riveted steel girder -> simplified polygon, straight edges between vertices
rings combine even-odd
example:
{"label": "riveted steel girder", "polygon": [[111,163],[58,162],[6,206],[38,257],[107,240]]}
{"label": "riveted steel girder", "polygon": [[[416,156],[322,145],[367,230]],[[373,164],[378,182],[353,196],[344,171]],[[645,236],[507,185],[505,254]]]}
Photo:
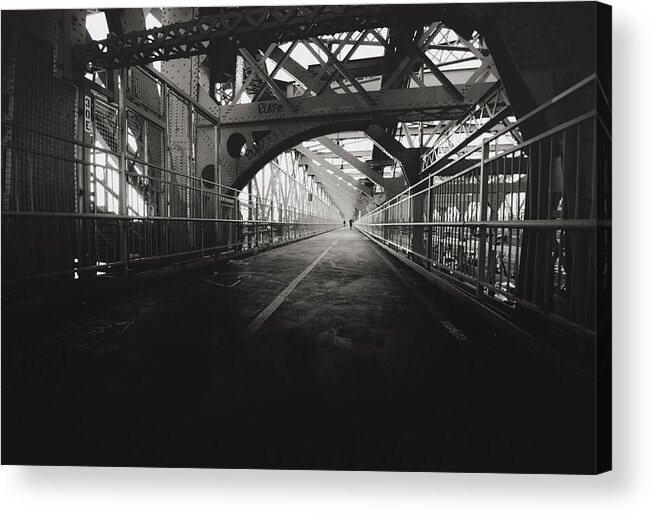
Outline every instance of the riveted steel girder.
{"label": "riveted steel girder", "polygon": [[375,105],[369,105],[361,94],[353,93],[312,97],[304,97],[288,99],[294,109],[278,101],[266,101],[226,106],[221,107],[221,127],[249,124],[253,123],[281,124],[294,120],[309,119],[317,123],[335,119],[342,120],[365,120],[369,123],[382,123],[388,121],[416,121],[457,119],[492,87],[490,83],[480,83],[462,87],[463,99],[453,99],[443,86],[420,88],[374,91],[366,93],[374,100]]}
{"label": "riveted steel girder", "polygon": [[[369,92],[376,100],[377,105],[370,106],[356,93],[315,97],[291,98],[293,110],[277,100],[222,107],[212,110],[219,115],[221,129],[219,158],[222,179],[231,187],[241,187],[251,179],[257,171],[279,153],[309,139],[334,133],[340,130],[365,130],[369,125],[391,123],[397,121],[410,121],[458,118],[487,91],[491,84],[480,83],[464,88],[464,101],[453,100],[443,86]],[[240,156],[228,152],[228,144],[232,137],[246,140],[246,148]]]}

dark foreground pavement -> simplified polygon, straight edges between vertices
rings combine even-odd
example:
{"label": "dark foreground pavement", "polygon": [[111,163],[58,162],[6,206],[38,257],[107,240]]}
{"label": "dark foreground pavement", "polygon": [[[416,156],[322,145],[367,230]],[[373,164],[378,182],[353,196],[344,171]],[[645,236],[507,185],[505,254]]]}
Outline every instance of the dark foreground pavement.
{"label": "dark foreground pavement", "polygon": [[418,277],[355,230],[344,228],[251,257],[160,280],[136,291],[118,293],[2,318],[2,464],[83,465],[534,472],[591,472],[594,440],[592,389],[548,369],[524,353],[511,353],[493,334],[463,312],[455,312]]}

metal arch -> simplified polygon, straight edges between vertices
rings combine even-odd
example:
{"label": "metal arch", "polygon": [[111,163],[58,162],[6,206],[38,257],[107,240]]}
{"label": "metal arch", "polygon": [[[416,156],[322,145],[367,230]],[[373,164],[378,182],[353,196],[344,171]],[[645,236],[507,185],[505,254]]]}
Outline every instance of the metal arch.
{"label": "metal arch", "polygon": [[[226,176],[230,176],[234,184],[242,185],[263,165],[280,152],[307,139],[326,135],[343,129],[364,130],[371,124],[383,124],[398,121],[445,120],[458,118],[488,90],[491,84],[477,84],[467,89],[464,102],[453,101],[442,86],[413,89],[370,92],[377,100],[377,106],[362,108],[360,102],[364,102],[356,94],[334,95],[291,99],[295,109],[291,111],[280,102],[270,101],[221,107],[222,149],[220,153],[220,163],[224,168]],[[229,137],[236,133],[243,134],[247,142],[247,152],[242,157],[230,157],[224,149]],[[256,140],[253,133],[265,133],[264,138]],[[239,175],[244,175],[244,180],[239,179]]]}

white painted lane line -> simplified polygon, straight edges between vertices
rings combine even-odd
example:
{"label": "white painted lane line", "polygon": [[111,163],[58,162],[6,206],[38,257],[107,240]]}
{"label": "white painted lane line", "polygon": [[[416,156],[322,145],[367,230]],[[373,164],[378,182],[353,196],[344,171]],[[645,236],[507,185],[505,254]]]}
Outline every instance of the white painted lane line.
{"label": "white painted lane line", "polygon": [[246,341],[251,338],[267,319],[272,315],[295,288],[310,272],[336,243],[338,241],[336,240],[325,250],[301,273],[262,311],[255,318],[243,331],[243,340]]}
{"label": "white painted lane line", "polygon": [[464,342],[468,342],[467,336],[451,322],[444,320],[444,314],[409,281],[376,247],[374,243],[370,242],[370,246],[379,258],[389,267],[399,279],[425,306],[449,334],[456,340]]}

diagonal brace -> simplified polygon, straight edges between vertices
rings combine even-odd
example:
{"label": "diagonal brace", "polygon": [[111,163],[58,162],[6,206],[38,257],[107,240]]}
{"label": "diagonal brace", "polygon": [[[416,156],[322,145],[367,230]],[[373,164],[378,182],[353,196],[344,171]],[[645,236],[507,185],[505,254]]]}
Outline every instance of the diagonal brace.
{"label": "diagonal brace", "polygon": [[348,151],[342,146],[333,141],[326,136],[317,138],[317,141],[336,155],[358,170],[372,181],[379,186],[383,187],[383,176],[368,165],[368,164],[360,160]]}

